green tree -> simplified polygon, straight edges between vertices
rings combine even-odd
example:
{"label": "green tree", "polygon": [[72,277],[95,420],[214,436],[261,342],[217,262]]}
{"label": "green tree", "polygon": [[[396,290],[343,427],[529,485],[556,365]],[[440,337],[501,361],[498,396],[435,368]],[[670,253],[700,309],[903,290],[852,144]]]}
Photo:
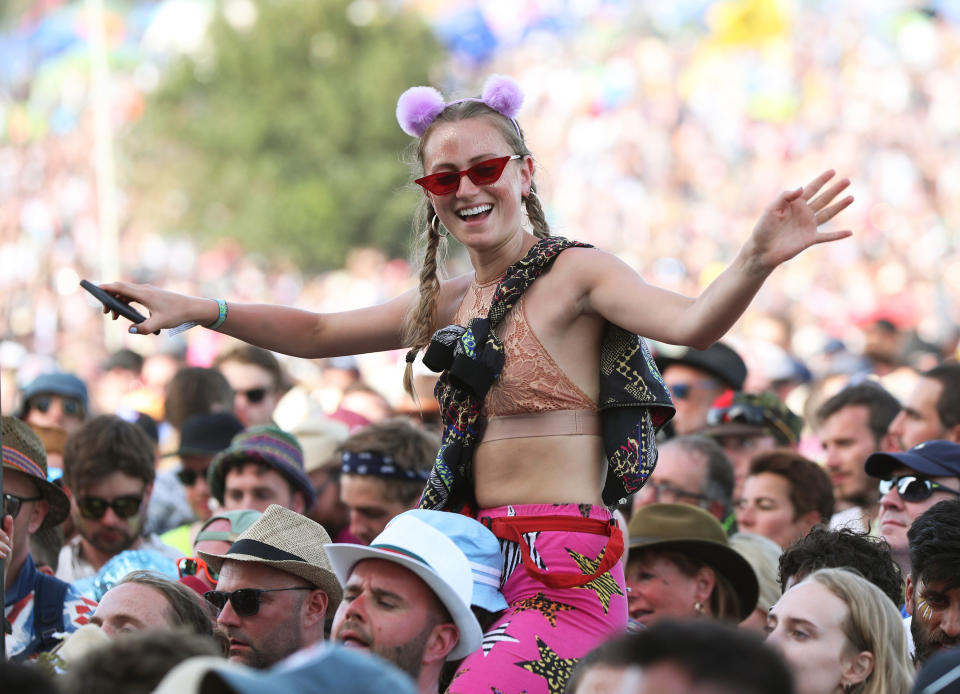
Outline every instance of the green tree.
{"label": "green tree", "polygon": [[134,193],[130,222],[163,232],[186,233],[201,241],[227,237],[238,240],[246,249],[288,259],[311,271],[339,267],[351,246],[375,246],[395,255],[404,255],[409,248],[411,214],[416,202],[402,154],[411,141],[398,127],[394,115],[397,96],[410,85],[430,83],[430,74],[444,57],[442,48],[418,14],[373,0],[257,0],[255,22],[243,27],[220,12],[209,27],[210,53],[180,59],[169,67],[148,101],[143,118],[122,141]]}

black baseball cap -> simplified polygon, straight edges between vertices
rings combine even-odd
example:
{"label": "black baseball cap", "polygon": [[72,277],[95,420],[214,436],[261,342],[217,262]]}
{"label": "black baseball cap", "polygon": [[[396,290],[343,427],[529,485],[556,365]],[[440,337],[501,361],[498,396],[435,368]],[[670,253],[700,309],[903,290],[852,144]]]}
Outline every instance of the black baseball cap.
{"label": "black baseball cap", "polygon": [[227,412],[198,413],[189,417],[184,422],[181,429],[180,444],[177,450],[167,455],[214,455],[228,448],[233,438],[245,427],[233,413]]}
{"label": "black baseball cap", "polygon": [[660,344],[655,360],[657,366],[661,373],[671,364],[680,364],[706,372],[725,386],[736,391],[741,391],[746,380],[747,370],[745,363],[738,353],[726,344],[718,342],[703,350],[686,347],[678,348]]}

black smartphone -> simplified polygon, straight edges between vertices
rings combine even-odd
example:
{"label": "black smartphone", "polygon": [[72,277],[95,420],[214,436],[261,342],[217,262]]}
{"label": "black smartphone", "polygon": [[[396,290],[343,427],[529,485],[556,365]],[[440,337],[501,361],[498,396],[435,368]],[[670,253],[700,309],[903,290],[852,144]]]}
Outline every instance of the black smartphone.
{"label": "black smartphone", "polygon": [[140,323],[146,320],[145,316],[128,304],[121,301],[87,280],[84,279],[79,282],[81,286],[95,297],[109,309],[128,319],[134,323]]}

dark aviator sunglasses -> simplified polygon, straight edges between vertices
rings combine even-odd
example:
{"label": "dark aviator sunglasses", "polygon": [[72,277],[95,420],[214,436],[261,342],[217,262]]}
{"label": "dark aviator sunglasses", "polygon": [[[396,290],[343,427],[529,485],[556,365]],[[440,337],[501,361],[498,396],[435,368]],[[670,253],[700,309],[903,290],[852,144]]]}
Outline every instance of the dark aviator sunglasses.
{"label": "dark aviator sunglasses", "polygon": [[960,496],[960,491],[946,487],[934,481],[920,477],[914,473],[879,481],[879,491],[881,496],[886,495],[891,489],[896,488],[901,499],[908,502],[920,502],[929,499],[935,491],[941,491],[946,492],[955,496]]}

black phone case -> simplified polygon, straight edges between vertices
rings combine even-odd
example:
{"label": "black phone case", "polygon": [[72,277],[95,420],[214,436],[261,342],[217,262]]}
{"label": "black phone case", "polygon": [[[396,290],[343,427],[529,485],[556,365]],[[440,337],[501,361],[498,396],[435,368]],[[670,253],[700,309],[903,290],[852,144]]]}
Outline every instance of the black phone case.
{"label": "black phone case", "polygon": [[146,320],[145,316],[131,306],[119,300],[101,289],[96,285],[84,279],[80,281],[80,285],[108,308],[113,311],[135,323],[140,323]]}

